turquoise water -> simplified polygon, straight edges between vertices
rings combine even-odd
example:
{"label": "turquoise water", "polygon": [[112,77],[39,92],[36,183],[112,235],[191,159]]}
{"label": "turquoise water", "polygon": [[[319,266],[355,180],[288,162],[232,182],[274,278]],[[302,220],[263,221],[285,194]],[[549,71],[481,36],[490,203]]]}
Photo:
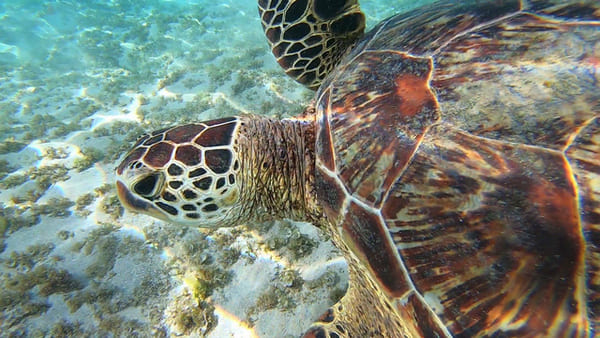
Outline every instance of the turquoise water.
{"label": "turquoise water", "polygon": [[[145,131],[179,123],[248,112],[276,116],[291,116],[301,111],[313,94],[286,77],[273,59],[264,40],[254,1],[22,1],[0,1],[0,330],[3,336],[109,336],[113,335],[164,336],[169,334],[223,336],[277,336],[283,322],[292,336],[300,333],[345,290],[345,267],[339,256],[314,228],[280,222],[249,231],[245,228],[212,232],[183,229],[124,212],[115,194],[113,169],[135,139]],[[408,1],[363,1],[369,27],[388,15],[417,5]],[[312,266],[321,259],[324,269],[314,271],[310,282],[298,285],[295,271],[303,266]],[[298,244],[296,251],[286,248],[285,244]],[[293,292],[281,292],[294,285]]]}

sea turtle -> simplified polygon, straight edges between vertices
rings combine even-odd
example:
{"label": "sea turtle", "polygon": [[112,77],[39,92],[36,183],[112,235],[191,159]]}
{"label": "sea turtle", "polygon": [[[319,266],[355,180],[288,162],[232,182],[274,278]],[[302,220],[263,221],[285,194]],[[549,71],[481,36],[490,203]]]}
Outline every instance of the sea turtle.
{"label": "sea turtle", "polygon": [[262,24],[277,61],[296,80],[317,91],[314,102],[301,117],[281,120],[246,115],[171,127],[142,136],[117,169],[117,192],[126,207],[175,223],[205,227],[222,227],[271,217],[310,221],[328,231],[349,262],[349,287],[345,296],[325,313],[306,333],[307,337],[494,336],[594,336],[600,333],[600,2],[596,1],[443,1],[386,19],[364,35],[365,18],[356,0],[258,0]]}

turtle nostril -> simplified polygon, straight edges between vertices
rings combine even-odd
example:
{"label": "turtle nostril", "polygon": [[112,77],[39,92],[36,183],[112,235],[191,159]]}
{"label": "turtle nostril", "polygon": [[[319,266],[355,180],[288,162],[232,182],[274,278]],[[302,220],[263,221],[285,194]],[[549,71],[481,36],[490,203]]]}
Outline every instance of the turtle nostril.
{"label": "turtle nostril", "polygon": [[158,176],[157,174],[153,174],[144,178],[135,184],[133,188],[135,192],[142,196],[147,197],[151,197],[153,196],[156,189],[155,190],[158,180]]}

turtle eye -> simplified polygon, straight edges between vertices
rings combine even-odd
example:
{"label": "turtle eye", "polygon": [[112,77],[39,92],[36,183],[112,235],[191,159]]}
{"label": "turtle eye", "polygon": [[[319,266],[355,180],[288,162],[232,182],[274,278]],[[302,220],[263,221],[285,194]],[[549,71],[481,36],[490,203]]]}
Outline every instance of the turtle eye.
{"label": "turtle eye", "polygon": [[148,197],[149,198],[153,197],[156,193],[158,184],[160,179],[160,174],[151,174],[142,179],[134,184],[133,188],[136,193],[144,197]]}

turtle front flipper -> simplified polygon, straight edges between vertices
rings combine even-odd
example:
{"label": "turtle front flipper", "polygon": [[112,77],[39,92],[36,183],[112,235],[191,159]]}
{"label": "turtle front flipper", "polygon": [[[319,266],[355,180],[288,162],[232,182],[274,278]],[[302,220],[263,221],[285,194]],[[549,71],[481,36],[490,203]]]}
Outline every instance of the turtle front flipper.
{"label": "turtle front flipper", "polygon": [[[349,262],[349,287],[342,299],[328,309],[309,329],[302,338],[329,338],[352,337],[381,337],[385,336],[392,337],[399,336],[410,337],[408,330],[397,318],[390,315],[394,312],[390,304],[386,302],[386,298],[373,292],[379,288],[370,281],[364,272],[359,272],[357,265]],[[391,311],[380,311],[386,307]]]}
{"label": "turtle front flipper", "polygon": [[327,0],[259,0],[259,11],[263,28],[274,55],[287,74],[304,85],[312,89],[317,89],[322,81],[338,62],[343,54],[349,49],[364,32],[365,24],[365,18],[356,0],[337,1]]}
{"label": "turtle front flipper", "polygon": [[328,309],[304,334],[303,338],[376,337],[450,337],[448,331],[435,321],[429,312],[421,306],[414,291],[407,292],[401,299],[392,300],[371,277],[369,273],[360,262],[339,239],[334,232],[334,242],[341,244],[337,247],[343,251],[348,262],[349,276],[349,287],[342,299]]}

